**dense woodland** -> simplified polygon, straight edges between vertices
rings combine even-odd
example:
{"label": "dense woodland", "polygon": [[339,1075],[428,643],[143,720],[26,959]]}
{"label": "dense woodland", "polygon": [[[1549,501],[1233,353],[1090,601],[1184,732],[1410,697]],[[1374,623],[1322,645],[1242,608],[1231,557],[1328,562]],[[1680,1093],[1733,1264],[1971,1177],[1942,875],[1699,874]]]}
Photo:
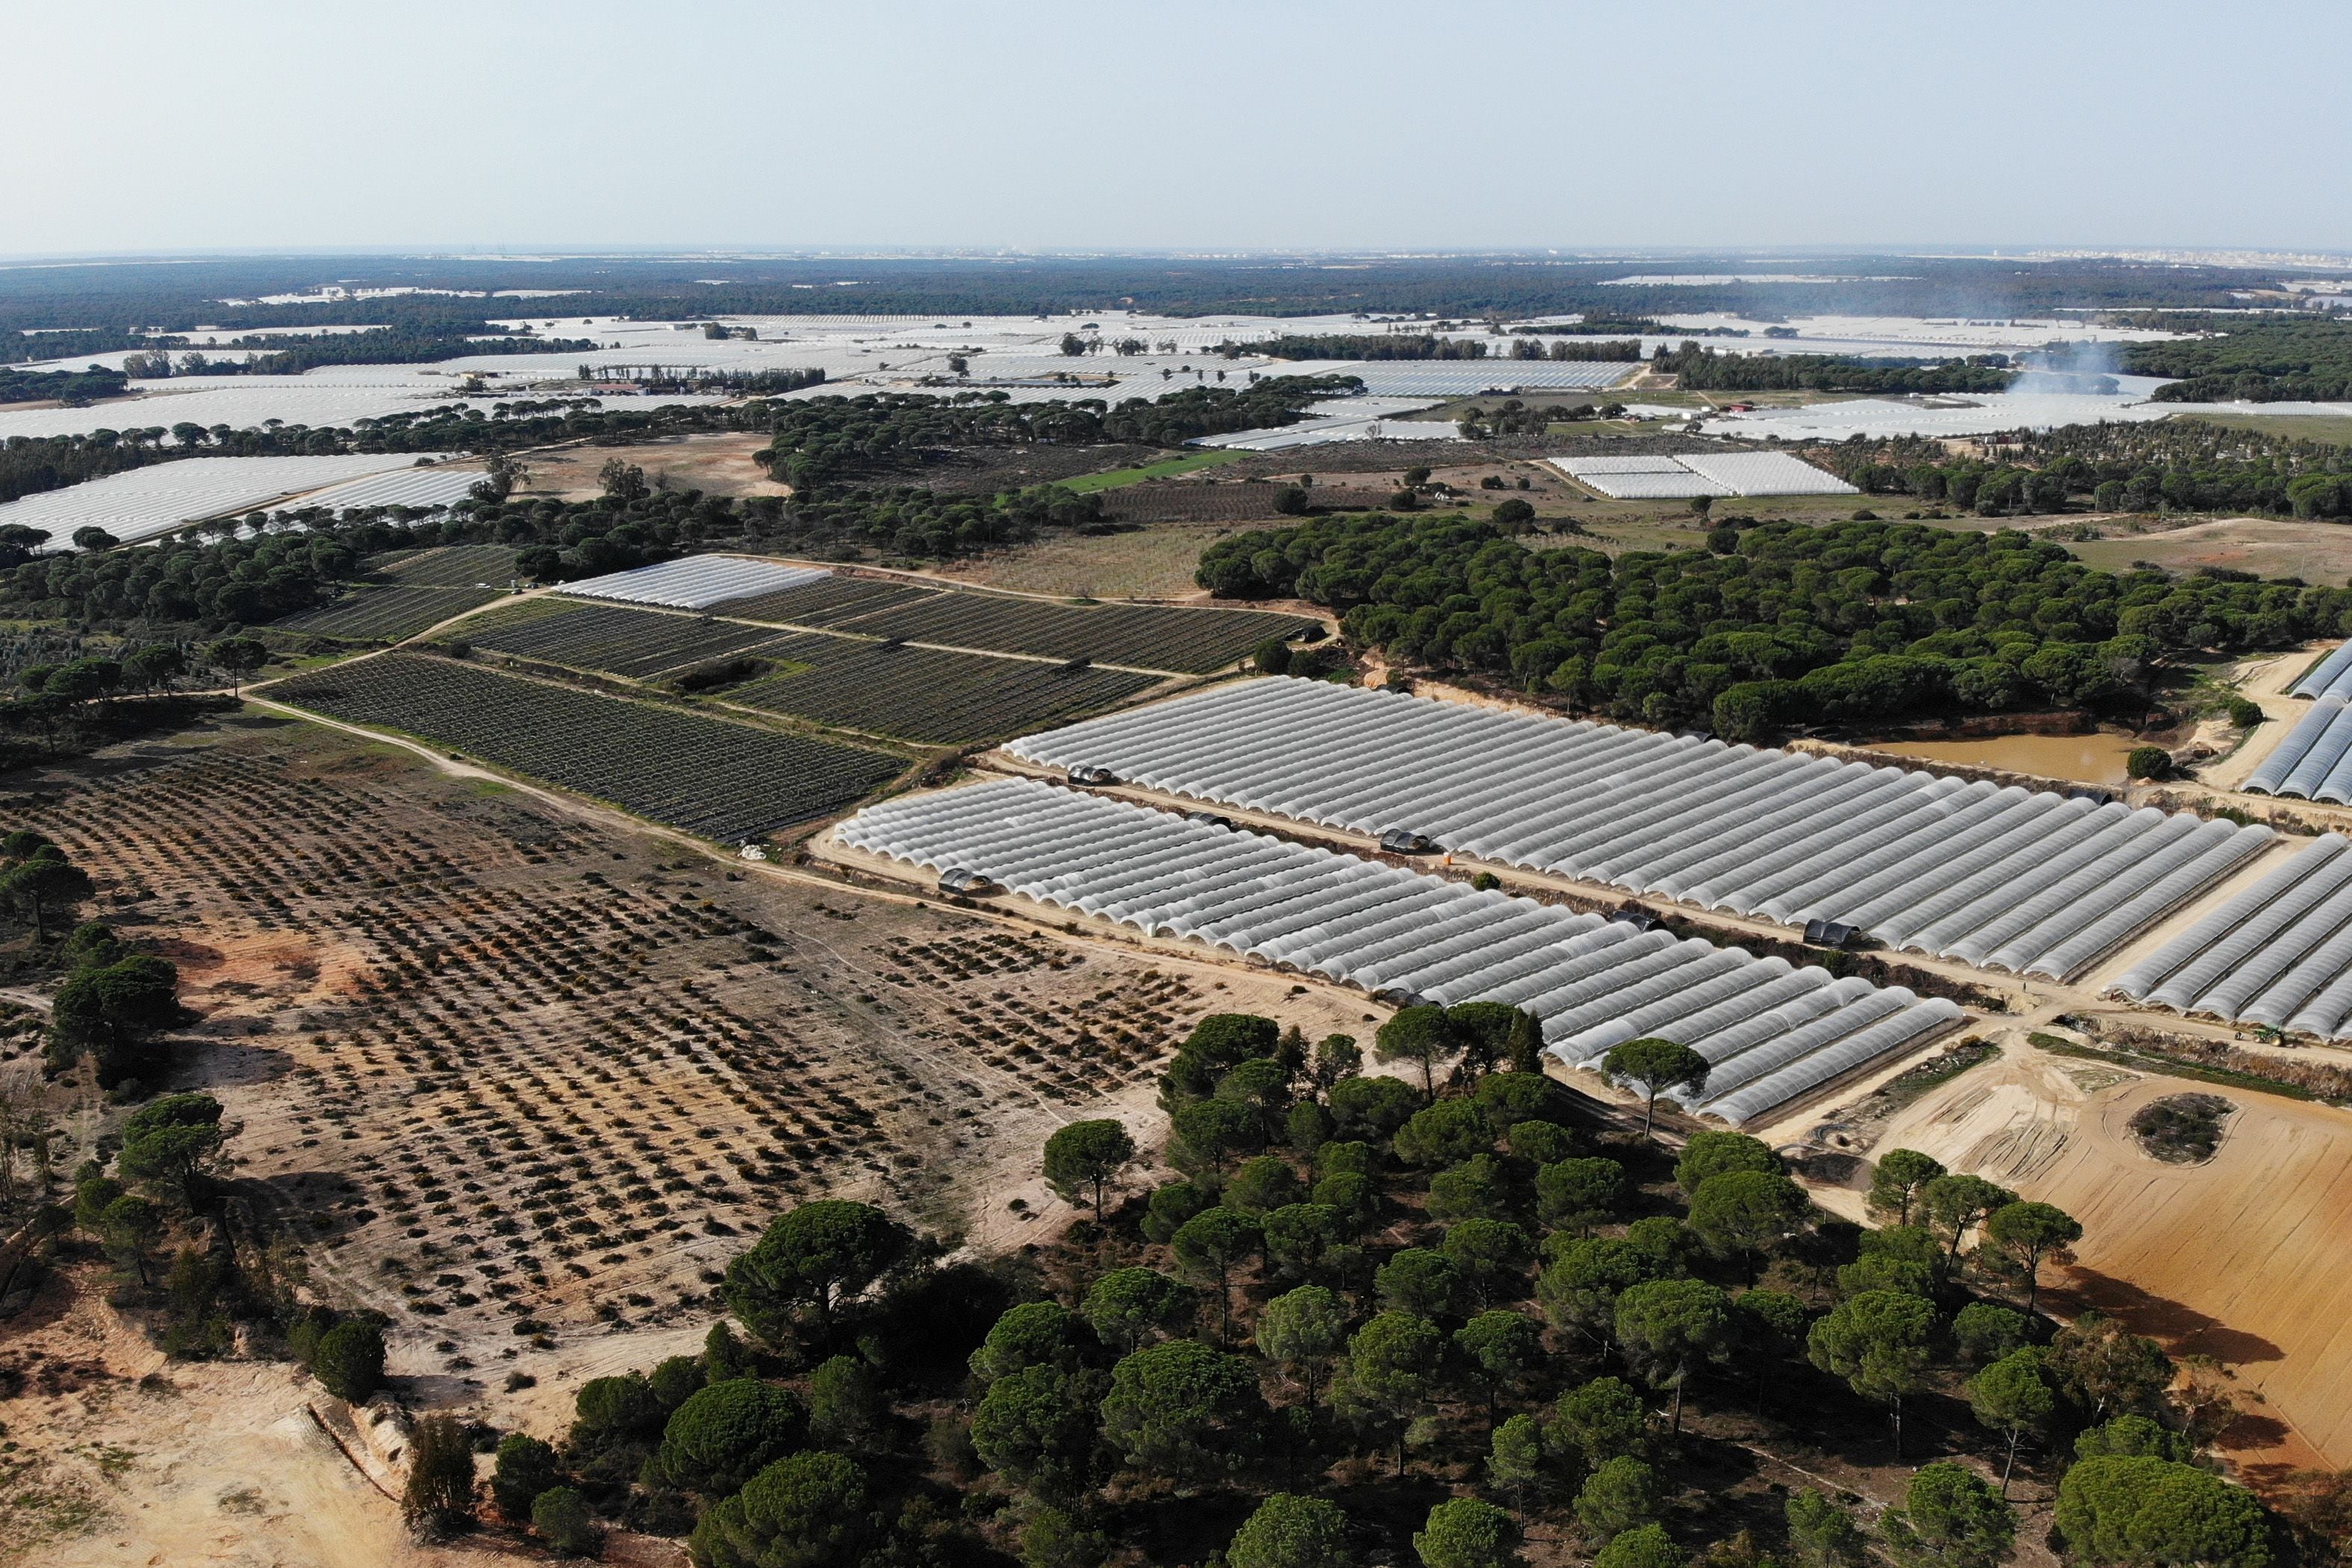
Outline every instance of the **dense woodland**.
{"label": "dense woodland", "polygon": [[2168,330],[2209,334],[2187,340],[2128,344],[2123,365],[2131,374],[2179,378],[2153,394],[2158,401],[2196,402],[2338,401],[2352,398],[2352,322],[2332,313],[2309,312],[2256,317],[2232,316],[2158,318]]}
{"label": "dense woodland", "polygon": [[2060,546],[2013,532],[1985,534],[1876,521],[1822,525],[1725,521],[1702,550],[1607,554],[1580,548],[1532,551],[1493,522],[1357,514],[1227,537],[1204,552],[1197,581],[1223,596],[1299,596],[1339,611],[1351,646],[1384,647],[1398,663],[1493,676],[1582,710],[1664,728],[1706,725],[1732,739],[1757,739],[1795,723],[1861,723],[1926,714],[2054,706],[2139,715],[2153,704],[2167,666],[2208,653],[2276,648],[2347,631],[2352,590],[2203,575],[2177,580],[2154,570],[2118,575],[2086,567]]}
{"label": "dense woodland", "polygon": [[2308,518],[2352,518],[2352,447],[2245,432],[2195,420],[2169,420],[2159,423],[2082,425],[1996,437],[2000,461],[1955,457],[1932,438],[1856,439],[1808,454],[1869,493],[1906,495],[1989,516],[2056,512],[2075,506],[2104,511],[2248,511]]}
{"label": "dense woodland", "polygon": [[2000,392],[2016,379],[2004,354],[1973,356],[1966,362],[1877,360],[1811,354],[1767,355],[1720,352],[1687,341],[1673,351],[1661,344],[1651,359],[1652,370],[1675,375],[1683,390],[1744,391],[1804,390],[1875,394]]}
{"label": "dense woodland", "polygon": [[1284,377],[1264,378],[1239,388],[1196,384],[1153,401],[1130,397],[1112,407],[1100,398],[1014,405],[1001,394],[963,394],[950,397],[900,394],[814,398],[777,405],[752,417],[775,436],[765,462],[773,475],[800,489],[826,488],[847,479],[920,466],[954,447],[1051,442],[1087,445],[1116,441],[1174,447],[1202,436],[1292,424],[1303,417],[1315,400],[1361,390],[1354,377]]}
{"label": "dense woodland", "polygon": [[[1671,1148],[1536,1072],[1535,1020],[1497,1004],[1410,1008],[1382,1026],[1369,1053],[1409,1076],[1367,1076],[1354,1038],[1308,1042],[1262,1016],[1213,1015],[1194,1028],[1160,1080],[1176,1180],[1134,1192],[1135,1139],[1115,1120],[1066,1125],[1042,1152],[1047,1182],[1084,1215],[1055,1246],[995,1266],[940,1263],[943,1247],[868,1205],[825,1199],[788,1210],[728,1266],[715,1293],[729,1313],[697,1354],[583,1384],[569,1431],[500,1437],[485,1508],[465,1467],[424,1458],[463,1438],[420,1425],[407,1509],[429,1531],[499,1518],[566,1551],[594,1552],[601,1519],[684,1537],[697,1568],[1023,1563],[1025,1568],[1095,1568],[1109,1560],[1271,1568],[1416,1561],[1425,1568],[1511,1568],[1529,1535],[1571,1543],[1602,1568],[1862,1567],[1874,1549],[1904,1568],[1992,1568],[2021,1543],[2012,1484],[2058,1489],[2055,1542],[2071,1560],[2109,1568],[2266,1568],[2297,1534],[2204,1460],[2237,1408],[2216,1368],[2177,1369],[2156,1344],[2091,1313],[2061,1329],[2037,1310],[2041,1273],[2084,1233],[2073,1217],[1903,1149],[1885,1153],[1873,1173],[1869,1230],[1815,1211],[1769,1146],[1737,1132],[1698,1131]],[[1764,1485],[1748,1443],[1914,1470],[1902,1505],[1867,1521],[1846,1498]],[[1664,1040],[1621,1046],[1611,1069],[1696,1078],[1705,1061]]]}
{"label": "dense woodland", "polygon": [[129,379],[121,373],[94,366],[79,371],[29,371],[0,368],[0,404],[41,401],[53,401],[68,405],[80,405],[123,395]]}

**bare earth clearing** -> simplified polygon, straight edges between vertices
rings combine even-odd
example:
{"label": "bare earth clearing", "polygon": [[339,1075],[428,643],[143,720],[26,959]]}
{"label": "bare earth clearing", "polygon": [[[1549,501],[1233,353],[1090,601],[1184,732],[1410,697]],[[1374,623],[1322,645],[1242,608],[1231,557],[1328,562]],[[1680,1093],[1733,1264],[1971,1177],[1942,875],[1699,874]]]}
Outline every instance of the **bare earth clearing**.
{"label": "bare earth clearing", "polygon": [[2249,572],[2266,577],[2295,576],[2315,584],[2337,585],[2352,576],[2352,531],[2340,523],[2239,517],[2200,523],[2159,532],[2127,534],[2067,545],[2071,552],[2089,564],[2111,571],[2126,571],[2143,560],[2178,574],[2212,566]]}
{"label": "bare earth clearing", "polygon": [[[1348,1023],[1334,998],[1185,960],[1156,961],[903,899],[873,898],[683,851],[675,841],[478,779],[448,777],[407,751],[284,720],[244,718],[17,779],[6,813],[54,835],[100,881],[92,910],[176,958],[199,1048],[184,1082],[213,1088],[240,1121],[236,1195],[305,1241],[316,1293],[390,1314],[391,1365],[405,1402],[555,1436],[580,1381],[693,1347],[712,1318],[716,1271],[783,1206],[821,1194],[884,1200],[940,1234],[996,1253],[1055,1227],[1062,1212],[1034,1173],[1050,1129],[1084,1114],[1148,1119],[1156,1067],[1202,1014],[1232,1008],[1284,1016],[1320,1033]],[[453,1554],[403,1555],[393,1505],[367,1489],[303,1409],[328,1402],[283,1363],[172,1363],[117,1321],[87,1268],[10,1326],[0,1396],[15,1483],[54,1524],[94,1512],[93,1534],[69,1530],[41,1563],[458,1561]],[[536,1388],[503,1392],[508,1371],[530,1373]],[[159,1368],[173,1394],[138,1383]]]}
{"label": "bare earth clearing", "polygon": [[773,481],[751,455],[767,448],[771,438],[760,434],[733,433],[675,437],[618,446],[591,445],[533,452],[521,458],[530,472],[519,490],[525,495],[549,495],[570,500],[591,500],[602,493],[599,470],[614,458],[643,468],[647,483],[725,496],[787,496],[790,487]]}
{"label": "bare earth clearing", "polygon": [[[2352,1460],[2352,1384],[2342,1373],[2352,1334],[2342,1289],[2352,1262],[2352,1117],[2339,1108],[2127,1072],[2098,1063],[2053,1057],[2011,1038],[2003,1058],[1927,1095],[1889,1123],[1876,1148],[1910,1147],[2073,1213],[2086,1229],[2073,1268],[2053,1271],[2074,1305],[2095,1307],[2160,1340],[2174,1355],[2208,1354],[2226,1364],[2254,1398],[2225,1445],[2247,1480],[2259,1484],[2293,1468]],[[2220,1095],[2237,1107],[2215,1157],[2203,1164],[2169,1164],[2148,1154],[2127,1128],[2132,1115],[2149,1101],[2191,1089]]]}

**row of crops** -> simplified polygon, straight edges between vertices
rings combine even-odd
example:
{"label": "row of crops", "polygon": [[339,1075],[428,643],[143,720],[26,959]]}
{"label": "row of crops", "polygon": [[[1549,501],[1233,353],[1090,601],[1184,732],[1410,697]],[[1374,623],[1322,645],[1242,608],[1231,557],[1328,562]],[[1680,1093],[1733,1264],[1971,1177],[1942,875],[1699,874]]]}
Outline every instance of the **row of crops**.
{"label": "row of crops", "polygon": [[343,721],[400,730],[709,839],[731,843],[838,810],[893,777],[904,764],[878,752],[513,678],[436,658],[391,653],[292,678],[268,688],[268,697]]}
{"label": "row of crops", "polygon": [[1067,668],[1055,665],[900,646],[810,632],[761,645],[756,656],[783,663],[786,669],[728,694],[730,701],[840,727],[897,736],[929,744],[961,744],[1017,733],[1054,720],[1108,708],[1158,683],[1159,677],[1096,668]]}
{"label": "row of crops", "polygon": [[932,597],[936,591],[902,583],[835,576],[824,580],[726,602],[713,607],[715,612],[736,617],[821,627],[829,626],[875,611]]}
{"label": "row of crops", "polygon": [[1302,617],[1264,612],[1137,605],[1080,605],[975,591],[949,590],[838,575],[709,605],[710,613],[726,617],[854,631],[862,635],[1066,660],[1082,658],[1170,673],[1203,674],[1232,666],[1269,637],[1293,637],[1316,624]]}
{"label": "row of crops", "polygon": [[350,590],[329,605],[285,617],[272,624],[279,629],[312,636],[358,641],[395,641],[410,637],[499,597],[501,590],[460,586],[365,586]]}
{"label": "row of crops", "polygon": [[387,552],[369,559],[364,564],[369,572],[406,586],[449,586],[503,585],[511,580],[516,569],[517,550],[501,544],[465,544]]}
{"label": "row of crops", "polygon": [[1066,659],[1088,656],[1098,662],[1200,675],[1233,665],[1267,638],[1292,637],[1314,624],[1301,617],[1260,612],[1129,605],[1081,606],[991,594],[947,591],[847,621],[847,628],[869,635]]}
{"label": "row of crops", "polygon": [[544,598],[484,617],[467,626],[464,637],[474,647],[641,680],[678,667],[730,657],[776,639],[778,634],[767,627],[616,606],[574,605]]}

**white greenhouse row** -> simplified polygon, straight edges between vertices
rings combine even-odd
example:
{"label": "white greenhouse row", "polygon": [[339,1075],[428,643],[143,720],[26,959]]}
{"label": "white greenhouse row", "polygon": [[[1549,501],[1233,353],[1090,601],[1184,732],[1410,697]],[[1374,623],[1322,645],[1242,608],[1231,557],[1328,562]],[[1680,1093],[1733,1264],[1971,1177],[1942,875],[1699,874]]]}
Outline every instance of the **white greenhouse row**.
{"label": "white greenhouse row", "polygon": [[2334,1039],[2347,1037],[2352,1012],[2352,843],[2332,832],[2323,836],[2242,892],[2219,905],[2193,926],[2115,981],[2108,990],[2151,1005]]}
{"label": "white greenhouse row", "polygon": [[2294,685],[2290,694],[2300,698],[2352,697],[2352,641],[2347,641],[2331,651]]}
{"label": "white greenhouse row", "polygon": [[2250,773],[2241,787],[2248,793],[2289,795],[2339,804],[2352,804],[2352,706],[2343,695],[2330,695],[2321,698],[2274,745],[2269,754]]}
{"label": "white greenhouse row", "polygon": [[1303,679],[1246,680],[1012,742],[1006,751],[1040,766],[1104,769],[1125,783],[1364,834],[1412,833],[1444,850],[1796,925],[1824,919],[1864,931],[1891,945],[2022,973],[2071,979],[2259,852],[2275,837],[2269,829],[1770,749],[1506,712]]}
{"label": "white greenhouse row", "polygon": [[564,584],[560,592],[570,595],[698,611],[728,601],[768,594],[830,577],[827,570],[735,556],[702,554]]}
{"label": "white greenhouse row", "polygon": [[1031,900],[1128,924],[1149,934],[1187,938],[1397,998],[1450,1005],[1481,999],[1523,1007],[1539,1018],[1547,1047],[1570,1065],[1591,1065],[1618,1043],[1657,1036],[1692,1047],[1714,1066],[1689,1109],[1739,1125],[1959,1019],[1957,1005],[1744,952],[1276,838],[1026,780],[999,780],[868,806],[834,829],[843,845],[940,872],[970,872]]}
{"label": "white greenhouse row", "polygon": [[[190,458],[153,464],[0,504],[0,523],[25,525],[47,531],[54,545],[64,545],[77,529],[95,525],[126,543],[159,537],[188,522],[260,509],[320,488],[394,472],[405,475],[418,460],[415,454],[358,454],[328,456]],[[478,471],[413,470],[444,476],[444,484],[462,472],[459,493],[482,477]],[[337,506],[391,503],[381,501],[320,501]]]}

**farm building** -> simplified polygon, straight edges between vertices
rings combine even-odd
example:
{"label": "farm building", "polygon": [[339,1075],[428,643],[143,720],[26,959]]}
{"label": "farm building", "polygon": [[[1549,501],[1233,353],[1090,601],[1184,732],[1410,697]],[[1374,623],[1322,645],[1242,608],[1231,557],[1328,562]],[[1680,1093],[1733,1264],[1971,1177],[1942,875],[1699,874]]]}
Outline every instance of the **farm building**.
{"label": "farm building", "polygon": [[1486,999],[1526,1008],[1541,1020],[1546,1047],[1571,1065],[1591,1066],[1617,1044],[1648,1035],[1688,1044],[1715,1066],[1689,1109],[1744,1123],[1958,1020],[1957,1005],[1673,935],[1328,851],[1027,780],[999,780],[868,806],[834,829],[842,845],[940,872],[982,879],[1038,901],[1122,922],[1150,934],[1183,937],[1402,1000],[1454,1003]]}
{"label": "farm building", "polygon": [[1005,748],[1026,762],[1056,769],[1096,764],[1137,785],[1373,836],[1406,829],[1451,852],[1797,925],[1819,919],[1853,926],[1892,945],[2021,973],[2071,979],[2242,863],[2274,837],[2270,829],[1764,748],[1487,710],[1311,681],[1279,679],[1241,683],[1025,738]]}

